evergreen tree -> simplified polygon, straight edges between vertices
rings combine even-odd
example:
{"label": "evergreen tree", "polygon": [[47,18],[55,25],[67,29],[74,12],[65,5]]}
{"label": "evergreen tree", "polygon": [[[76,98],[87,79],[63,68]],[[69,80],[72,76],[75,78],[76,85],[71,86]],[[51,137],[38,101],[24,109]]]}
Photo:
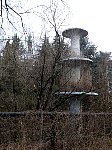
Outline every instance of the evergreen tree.
{"label": "evergreen tree", "polygon": [[108,86],[108,78],[107,73],[108,61],[110,57],[110,55],[111,53],[100,52],[96,52],[97,48],[95,45],[90,42],[89,43],[89,38],[87,37],[85,38],[81,38],[80,45],[81,43],[81,51],[83,56],[88,58],[92,59],[93,62],[91,66],[92,70],[92,82],[93,88],[91,89],[99,94],[99,96],[93,99],[95,100],[92,100],[91,98],[91,102],[92,108],[90,109],[93,109],[95,111],[111,111],[109,106],[110,104]]}
{"label": "evergreen tree", "polygon": [[20,94],[21,90],[21,85],[22,83],[20,78],[21,74],[21,62],[20,58],[21,54],[20,52],[21,48],[20,43],[20,39],[19,39],[16,34],[13,38],[13,40],[11,44],[10,41],[7,41],[6,45],[3,51],[2,64],[2,68],[1,83],[0,81],[2,91],[1,93],[1,97],[5,100],[7,109],[9,109],[13,111],[17,111],[18,107],[17,95],[18,96]]}
{"label": "evergreen tree", "polygon": [[59,37],[55,37],[55,38],[52,44],[49,43],[49,39],[48,39],[45,34],[45,37],[43,41],[41,49],[39,52],[39,56],[34,67],[34,72],[36,73],[32,73],[35,75],[35,89],[37,100],[37,109],[50,110],[54,107],[55,103],[59,103],[57,102],[60,101],[58,97],[57,99],[55,95],[57,91],[60,91],[60,84],[59,80],[60,80],[62,65],[61,67],[61,62],[63,58],[67,57],[67,53],[66,53],[68,49],[66,48],[68,48],[66,44],[64,44],[64,41]]}
{"label": "evergreen tree", "polygon": [[100,52],[96,53],[94,58],[93,61],[93,66],[92,68],[93,72],[92,70],[93,78],[93,91],[94,89],[97,93],[98,92],[99,95],[97,99],[96,105],[96,109],[99,109],[96,111],[110,111],[109,100],[110,102],[109,97],[108,82],[108,73],[107,75],[108,71],[107,69],[108,67],[108,62],[110,58],[110,53],[101,52],[100,50]]}
{"label": "evergreen tree", "polygon": [[80,43],[80,48],[83,56],[88,58],[92,59],[96,56],[95,55],[97,48],[95,45],[90,42],[89,43],[89,38],[87,37],[83,37],[85,38],[81,38]]}

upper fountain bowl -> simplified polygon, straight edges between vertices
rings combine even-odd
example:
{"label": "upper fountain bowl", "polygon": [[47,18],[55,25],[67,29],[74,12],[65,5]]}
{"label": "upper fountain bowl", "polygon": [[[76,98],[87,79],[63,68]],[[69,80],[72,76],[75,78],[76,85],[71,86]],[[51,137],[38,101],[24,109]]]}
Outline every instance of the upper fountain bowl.
{"label": "upper fountain bowl", "polygon": [[77,34],[81,37],[84,37],[88,35],[88,32],[86,30],[79,28],[70,28],[62,32],[62,35],[67,38],[70,38]]}

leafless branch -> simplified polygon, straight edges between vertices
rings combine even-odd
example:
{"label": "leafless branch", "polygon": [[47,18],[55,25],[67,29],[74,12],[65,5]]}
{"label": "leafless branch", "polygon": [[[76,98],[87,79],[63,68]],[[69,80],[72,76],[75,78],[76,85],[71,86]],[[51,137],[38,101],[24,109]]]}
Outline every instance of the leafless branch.
{"label": "leafless branch", "polygon": [[2,17],[2,11],[3,7],[2,9],[3,3],[2,5],[2,0],[1,1],[1,12],[0,16]]}

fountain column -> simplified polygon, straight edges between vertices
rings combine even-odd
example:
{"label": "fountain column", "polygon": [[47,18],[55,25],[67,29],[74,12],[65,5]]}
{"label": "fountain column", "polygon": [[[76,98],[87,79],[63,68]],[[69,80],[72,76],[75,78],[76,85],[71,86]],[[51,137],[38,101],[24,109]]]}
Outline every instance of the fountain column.
{"label": "fountain column", "polygon": [[63,31],[62,35],[67,38],[70,38],[71,40],[71,50],[70,57],[65,59],[64,58],[62,63],[63,67],[63,74],[61,80],[61,89],[60,94],[64,96],[68,95],[68,94],[70,95],[69,104],[69,109],[71,112],[75,112],[77,113],[81,112],[82,108],[82,102],[85,97],[86,96],[97,95],[97,93],[91,92],[90,92],[92,85],[92,78],[90,68],[92,61],[91,59],[85,58],[81,56],[80,47],[80,38],[88,35],[88,32],[85,30],[78,28],[72,28],[64,31]]}

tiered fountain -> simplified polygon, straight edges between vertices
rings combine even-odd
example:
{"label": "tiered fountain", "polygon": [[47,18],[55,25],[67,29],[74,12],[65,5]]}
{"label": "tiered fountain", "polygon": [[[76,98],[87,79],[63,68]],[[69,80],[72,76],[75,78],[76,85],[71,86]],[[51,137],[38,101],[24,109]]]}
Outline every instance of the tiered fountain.
{"label": "tiered fountain", "polygon": [[68,29],[64,31],[63,31],[62,35],[67,38],[70,38],[71,40],[71,50],[70,57],[65,59],[64,58],[62,63],[63,69],[63,74],[61,80],[61,88],[60,95],[70,95],[69,102],[69,109],[71,112],[75,112],[78,113],[83,111],[82,108],[82,104],[85,97],[97,95],[99,94],[92,92],[90,92],[92,87],[92,83],[91,68],[90,68],[92,61],[91,59],[85,58],[84,57],[81,53],[80,48],[80,38],[88,35],[88,32],[85,30],[78,28],[71,28],[73,29]]}

